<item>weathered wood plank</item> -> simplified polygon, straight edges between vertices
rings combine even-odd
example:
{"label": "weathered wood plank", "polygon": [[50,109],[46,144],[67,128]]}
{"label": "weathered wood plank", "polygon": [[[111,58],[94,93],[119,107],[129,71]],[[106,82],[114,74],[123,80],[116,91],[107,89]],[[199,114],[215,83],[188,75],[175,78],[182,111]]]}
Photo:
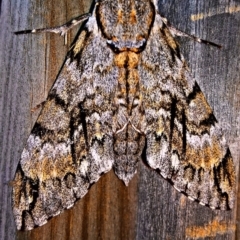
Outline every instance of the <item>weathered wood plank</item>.
{"label": "weathered wood plank", "polygon": [[[0,50],[0,143],[1,155],[0,164],[1,168],[0,187],[0,239],[129,239],[235,239],[237,209],[228,212],[214,211],[189,200],[184,196],[174,190],[170,184],[163,179],[156,173],[141,163],[139,167],[139,172],[130,183],[130,187],[125,187],[121,181],[111,172],[103,176],[98,183],[94,185],[86,196],[71,209],[52,219],[46,225],[29,232],[15,232],[15,224],[12,217],[11,200],[11,188],[8,183],[13,177],[23,147],[39,112],[31,113],[31,108],[44,101],[64,61],[67,51],[76,33],[78,28],[72,30],[69,37],[68,45],[64,47],[64,39],[56,35],[50,34],[13,36],[12,32],[17,30],[58,25],[89,10],[92,0],[81,0],[23,1],[1,1]],[[192,34],[218,43],[224,46],[221,50],[184,39],[179,39],[182,51],[194,76],[207,98],[223,128],[235,161],[238,166],[240,142],[239,132],[240,120],[239,116],[240,104],[239,38],[240,24],[240,6],[236,2],[196,0],[191,1],[175,0],[168,2],[159,0],[159,10],[175,27]],[[238,227],[236,237],[240,236]]]}

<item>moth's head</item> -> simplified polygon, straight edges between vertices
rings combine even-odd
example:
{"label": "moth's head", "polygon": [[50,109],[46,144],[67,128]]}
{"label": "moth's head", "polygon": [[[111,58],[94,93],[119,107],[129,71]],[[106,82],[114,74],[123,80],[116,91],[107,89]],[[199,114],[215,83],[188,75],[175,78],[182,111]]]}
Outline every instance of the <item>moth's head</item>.
{"label": "moth's head", "polygon": [[115,49],[113,50],[122,51],[128,49],[137,51],[143,47],[147,40],[155,17],[155,7],[152,1],[144,0],[104,0],[98,2],[96,12],[96,17],[102,32],[104,36],[107,40],[110,45]]}

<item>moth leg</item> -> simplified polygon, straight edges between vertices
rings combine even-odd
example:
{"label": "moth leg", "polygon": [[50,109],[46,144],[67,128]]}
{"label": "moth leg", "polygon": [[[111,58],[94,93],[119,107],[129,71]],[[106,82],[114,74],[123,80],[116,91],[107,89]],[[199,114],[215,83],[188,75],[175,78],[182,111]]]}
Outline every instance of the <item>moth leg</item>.
{"label": "moth leg", "polygon": [[216,47],[221,48],[222,46],[210,41],[199,38],[193,35],[188,34],[174,27],[168,22],[166,18],[161,17],[162,20],[166,25],[171,33],[176,36],[180,36],[187,37],[197,42],[202,43],[209,45],[215,46]]}
{"label": "moth leg", "polygon": [[64,36],[67,32],[69,30],[75,26],[79,24],[88,19],[91,15],[92,14],[88,13],[77,17],[66,23],[60,26],[49,28],[34,29],[30,30],[25,30],[14,32],[14,34],[22,34],[35,33],[39,33],[50,32],[59,34],[62,36]]}

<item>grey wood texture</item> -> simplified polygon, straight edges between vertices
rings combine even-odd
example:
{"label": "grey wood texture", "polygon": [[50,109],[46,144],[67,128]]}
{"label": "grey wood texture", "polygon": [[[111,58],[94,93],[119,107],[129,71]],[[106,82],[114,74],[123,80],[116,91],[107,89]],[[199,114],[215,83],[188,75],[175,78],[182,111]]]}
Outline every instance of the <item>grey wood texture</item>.
{"label": "grey wood texture", "polygon": [[[85,197],[77,202],[73,208],[52,219],[45,225],[28,232],[17,232],[13,218],[11,204],[11,183],[24,145],[40,111],[31,112],[31,109],[46,99],[48,92],[61,68],[68,50],[79,28],[74,28],[68,36],[68,44],[64,46],[64,38],[53,34],[29,35],[14,35],[13,31],[59,25],[81,14],[89,11],[92,0],[53,0],[49,1],[31,0],[12,0],[8,1],[0,1],[0,107],[0,202],[0,239],[8,240],[17,239],[32,240],[91,239],[142,239],[218,239],[240,239],[240,229],[238,224],[240,216],[239,200],[236,200],[236,208],[227,212],[210,209],[189,200],[183,195],[179,193],[166,181],[155,172],[142,163],[139,164],[139,171],[127,187],[114,175],[112,171],[105,175],[93,186]],[[215,115],[222,127],[231,150],[238,171],[238,164],[240,157],[240,62],[240,2],[223,0],[212,1],[202,0],[175,0],[169,1],[159,0],[159,12],[166,17],[176,27],[186,32],[217,43],[223,46],[222,50],[178,37],[182,51],[192,72],[192,76],[196,79],[214,111]]]}

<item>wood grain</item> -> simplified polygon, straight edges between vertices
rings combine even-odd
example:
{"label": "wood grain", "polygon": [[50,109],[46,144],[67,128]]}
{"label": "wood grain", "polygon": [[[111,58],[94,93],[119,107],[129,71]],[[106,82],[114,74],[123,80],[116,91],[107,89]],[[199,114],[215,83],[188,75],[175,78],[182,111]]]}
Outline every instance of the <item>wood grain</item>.
{"label": "wood grain", "polygon": [[[52,219],[45,225],[29,232],[17,232],[12,214],[11,201],[11,184],[21,152],[33,125],[38,115],[39,109],[32,114],[31,109],[46,99],[47,94],[62,66],[68,49],[79,28],[73,29],[68,36],[68,44],[64,47],[64,39],[56,35],[50,34],[14,36],[13,31],[59,25],[81,14],[89,11],[92,0],[80,0],[24,1],[17,0],[13,1],[1,1],[0,52],[0,145],[1,152],[0,159],[1,172],[0,179],[0,239],[49,240],[60,239],[90,239],[194,239],[240,239],[240,227],[236,224],[240,217],[240,202],[236,200],[236,209],[227,212],[212,210],[189,200],[178,192],[155,172],[141,162],[138,173],[130,183],[129,187],[125,187],[112,171],[101,178],[97,184],[93,185],[89,192],[83,199],[79,200],[73,208]],[[195,78],[214,110],[215,115],[221,124],[232,153],[238,172],[238,164],[240,157],[240,116],[240,73],[239,69],[240,43],[240,5],[233,1],[181,0],[165,1],[159,0],[159,12],[165,16],[174,26],[188,33],[217,43],[223,46],[221,50],[181,38],[179,40],[182,51]]]}

